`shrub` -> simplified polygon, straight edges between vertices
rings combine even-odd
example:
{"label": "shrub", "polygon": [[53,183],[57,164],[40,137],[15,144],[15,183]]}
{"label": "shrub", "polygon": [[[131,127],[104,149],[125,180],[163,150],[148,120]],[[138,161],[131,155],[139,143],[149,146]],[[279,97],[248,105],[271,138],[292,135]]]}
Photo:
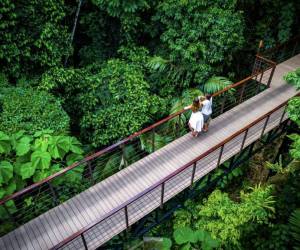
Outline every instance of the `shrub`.
{"label": "shrub", "polygon": [[294,85],[297,89],[298,91],[300,88],[300,68],[299,68],[294,71],[289,72],[283,77],[285,81],[286,81],[290,84]]}
{"label": "shrub", "polygon": [[58,133],[68,131],[69,127],[69,118],[66,112],[62,108],[60,102],[51,95],[43,91],[37,91],[30,88],[1,88],[0,99],[1,110],[0,117],[0,130],[7,133],[13,133],[23,129],[29,134],[33,134],[38,130],[51,129]]}
{"label": "shrub", "polygon": [[162,112],[165,108],[163,100],[157,96],[150,93],[150,87],[148,83],[144,78],[143,72],[134,64],[130,64],[120,60],[115,59],[108,61],[97,76],[94,86],[89,86],[86,92],[81,95],[82,100],[86,100],[90,102],[95,100],[90,106],[90,111],[85,113],[81,122],[81,131],[85,138],[86,138],[96,146],[107,144],[112,141],[124,137],[141,129],[145,124],[150,122],[154,116],[161,116]]}

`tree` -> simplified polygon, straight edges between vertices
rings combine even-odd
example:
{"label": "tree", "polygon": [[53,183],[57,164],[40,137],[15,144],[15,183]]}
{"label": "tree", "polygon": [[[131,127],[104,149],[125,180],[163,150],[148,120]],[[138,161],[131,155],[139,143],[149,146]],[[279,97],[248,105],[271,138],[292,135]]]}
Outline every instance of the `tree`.
{"label": "tree", "polygon": [[69,131],[69,124],[70,120],[68,115],[62,108],[60,101],[50,94],[44,91],[35,90],[31,88],[13,87],[3,88],[2,87],[0,97],[0,105],[1,109],[0,116],[0,130],[1,130],[7,133],[15,133],[21,130],[25,130],[27,134],[34,134],[36,131],[46,129],[51,129],[58,133],[63,132],[65,133]]}
{"label": "tree", "polygon": [[71,49],[68,38],[69,36],[66,25],[62,24],[66,13],[66,7],[63,0],[55,1],[57,0],[41,1],[30,0],[26,1],[22,0],[18,1],[5,0],[0,3],[1,24],[0,25],[0,61],[3,66],[3,71],[13,78],[18,78],[23,74],[36,74],[41,72],[45,69],[62,64],[62,59],[71,53]]}
{"label": "tree", "polygon": [[221,73],[224,65],[230,64],[232,59],[230,54],[239,49],[243,43],[243,31],[244,27],[243,20],[241,13],[235,11],[235,1],[199,1],[195,0],[189,1],[166,0],[159,3],[156,7],[156,12],[152,19],[157,22],[156,26],[160,30],[156,33],[160,33],[161,44],[156,50],[158,55],[162,57],[169,66],[167,67],[169,80],[174,82],[181,87],[186,87],[202,83],[209,78],[212,74]]}
{"label": "tree", "polygon": [[108,60],[106,65],[101,70],[98,76],[98,84],[95,86],[91,86],[87,94],[92,98],[102,93],[101,98],[96,98],[94,104],[90,105],[89,112],[86,112],[82,118],[81,125],[83,136],[96,146],[104,145],[112,141],[123,137],[133,133],[141,129],[143,125],[152,120],[155,115],[160,114],[164,110],[162,101],[158,96],[149,94],[149,84],[146,82],[142,73],[136,65],[127,63],[118,59]]}

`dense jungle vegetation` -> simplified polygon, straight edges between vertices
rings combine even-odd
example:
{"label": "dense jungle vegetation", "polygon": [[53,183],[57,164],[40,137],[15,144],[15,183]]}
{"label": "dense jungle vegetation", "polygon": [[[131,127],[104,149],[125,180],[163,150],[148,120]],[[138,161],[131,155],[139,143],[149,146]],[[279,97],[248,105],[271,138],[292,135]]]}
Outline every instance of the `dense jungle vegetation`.
{"label": "dense jungle vegetation", "polygon": [[[296,0],[138,0],[26,0],[1,0],[0,8],[0,199],[48,176],[81,159],[86,155],[113,143],[180,109],[190,103],[191,97],[200,93],[213,93],[250,74],[259,42],[263,40],[265,48],[271,48],[279,43],[283,43],[300,33],[300,2]],[[282,137],[277,143],[280,157],[271,158],[268,147],[258,156],[222,180],[211,194],[187,201],[183,209],[179,210],[168,223],[152,231],[151,235],[164,237],[163,248],[186,249],[288,249],[300,247],[300,179],[299,175],[300,141],[299,133],[300,119],[300,98],[295,98],[290,101],[288,112],[293,124],[287,137]],[[79,167],[53,185],[64,184],[68,190],[79,188],[84,169]],[[300,87],[299,69],[285,76],[285,81]],[[6,204],[11,213],[17,212],[15,205],[12,201]],[[145,137],[141,142],[147,152],[152,152]],[[8,231],[12,226],[8,223],[0,228],[0,233]],[[168,142],[168,138],[159,138],[158,144],[162,146]],[[0,206],[0,217],[6,219],[7,213]],[[36,206],[30,198],[26,202],[28,206]],[[111,163],[108,158],[106,167]]]}

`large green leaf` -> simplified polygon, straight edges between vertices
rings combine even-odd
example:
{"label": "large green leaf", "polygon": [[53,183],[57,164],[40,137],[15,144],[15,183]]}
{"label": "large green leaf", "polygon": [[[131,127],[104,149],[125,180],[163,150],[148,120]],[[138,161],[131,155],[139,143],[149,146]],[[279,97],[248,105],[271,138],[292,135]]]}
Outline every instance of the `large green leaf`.
{"label": "large green leaf", "polygon": [[10,139],[8,135],[7,135],[1,131],[0,132],[0,154],[5,153],[9,153],[11,149]]}
{"label": "large green leaf", "polygon": [[31,161],[36,169],[48,169],[50,165],[51,159],[51,155],[47,152],[40,151],[36,151],[32,153],[31,157]]}
{"label": "large green leaf", "polygon": [[0,164],[0,185],[9,183],[10,180],[13,176],[13,167],[11,163],[7,161],[1,161]]}
{"label": "large green leaf", "polygon": [[23,130],[21,130],[16,133],[12,134],[10,139],[11,141],[12,146],[15,150],[17,145],[17,144],[20,138],[24,135],[25,131]]}
{"label": "large green leaf", "polygon": [[59,159],[57,158],[63,159],[65,155],[69,150],[70,148],[70,144],[68,138],[63,136],[54,136],[50,139],[49,144],[49,152],[54,159]]}
{"label": "large green leaf", "polygon": [[42,138],[37,138],[34,143],[34,150],[39,151],[46,152],[48,150],[49,142],[49,137],[40,137]]}
{"label": "large green leaf", "polygon": [[196,238],[192,229],[188,227],[181,227],[183,228],[178,228],[174,231],[173,235],[176,243],[178,244],[182,244],[191,242],[193,243],[197,242],[197,236]]}
{"label": "large green leaf", "polygon": [[17,156],[22,156],[29,152],[30,148],[31,137],[25,136],[26,137],[22,137],[18,143],[17,141],[16,148],[16,152]]}
{"label": "large green leaf", "polygon": [[168,238],[163,238],[162,244],[162,248],[163,250],[167,250],[171,249],[172,245],[172,241]]}
{"label": "large green leaf", "polygon": [[[204,231],[201,232],[201,233],[203,236],[202,243],[201,245],[203,250],[210,250],[214,248],[217,248],[219,245],[219,241],[212,238],[210,234],[208,232]],[[201,231],[200,229],[199,231]]]}
{"label": "large green leaf", "polygon": [[74,153],[79,154],[83,154],[83,150],[80,148],[81,144],[77,139],[73,137],[69,137],[70,143],[70,151],[72,151]]}
{"label": "large green leaf", "polygon": [[16,188],[17,186],[15,181],[13,179],[5,188],[5,194],[6,196],[9,195],[13,194],[16,190]]}
{"label": "large green leaf", "polygon": [[34,175],[36,168],[36,166],[31,162],[27,162],[29,163],[22,164],[20,167],[20,169],[19,173],[22,178],[22,180],[29,178]]}

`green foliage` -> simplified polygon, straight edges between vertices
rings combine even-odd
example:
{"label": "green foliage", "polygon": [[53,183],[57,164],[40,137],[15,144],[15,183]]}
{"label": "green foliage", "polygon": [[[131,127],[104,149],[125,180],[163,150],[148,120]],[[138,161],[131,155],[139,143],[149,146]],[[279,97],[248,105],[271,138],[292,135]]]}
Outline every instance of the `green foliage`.
{"label": "green foliage", "polygon": [[240,196],[241,202],[237,203],[231,200],[226,193],[222,193],[218,190],[214,191],[199,209],[199,218],[195,224],[197,228],[201,228],[210,232],[213,238],[221,239],[222,244],[231,244],[237,246],[241,245],[240,244],[239,240],[243,231],[243,228],[247,227],[249,222],[261,224],[262,223],[267,223],[269,218],[271,218],[275,208],[273,206],[274,200],[271,194],[272,190],[271,185],[264,188],[259,186],[251,189],[251,192],[246,192],[242,191]]}
{"label": "green foliage", "polygon": [[88,65],[94,63],[101,63],[108,58],[112,57],[116,54],[120,41],[119,42],[121,33],[118,22],[113,18],[109,17],[106,13],[93,5],[88,1],[84,2],[84,6],[90,7],[87,12],[83,7],[82,12],[79,20],[80,24],[79,28],[80,34],[83,38],[81,47],[79,51],[80,61],[80,65]]}
{"label": "green foliage", "polygon": [[289,151],[292,157],[297,160],[300,160],[300,135],[298,134],[292,134],[287,136],[293,141],[290,147],[290,151]]}
{"label": "green foliage", "polygon": [[204,83],[203,88],[204,93],[212,94],[217,92],[223,89],[224,89],[232,84],[233,84],[230,80],[225,77],[218,76],[214,76],[210,78]]}
{"label": "green foliage", "polygon": [[[238,167],[234,169],[230,171],[228,171],[230,172],[218,181],[218,186],[222,189],[226,188],[229,185],[237,178],[243,176],[244,172],[241,167]],[[219,175],[223,174],[223,170],[219,169],[218,168],[215,174],[215,178],[216,177]],[[228,164],[227,163],[225,167],[229,168],[229,162]]]}
{"label": "green foliage", "polygon": [[[37,132],[33,135],[24,134],[26,132],[22,130],[10,136],[0,131],[0,153],[1,157],[0,166],[0,199],[16,191],[33,182],[37,182],[59,171],[64,167],[82,159],[83,150],[81,148],[81,144],[76,138],[63,135],[53,135],[53,131],[49,130],[41,131]],[[75,184],[81,181],[82,167],[78,167],[75,171],[79,171],[80,175],[76,175],[75,172],[71,172],[68,177],[63,180],[65,185],[68,184]]]}
{"label": "green foliage", "polygon": [[102,10],[108,13],[109,16],[119,18],[121,26],[121,31],[126,40],[132,40],[132,36],[131,33],[136,34],[138,26],[141,21],[140,15],[143,11],[147,10],[150,6],[151,1],[145,0],[129,0],[131,1],[125,0],[92,0],[92,2]]}
{"label": "green foliage", "polygon": [[291,234],[293,237],[295,242],[294,247],[295,245],[295,249],[299,249],[300,247],[300,209],[296,209],[291,215],[289,219],[289,224],[291,232]]}
{"label": "green foliage", "polygon": [[206,250],[216,248],[220,245],[219,244],[218,240],[213,239],[208,232],[202,230],[198,230],[194,231],[189,227],[184,227],[176,229],[173,233],[173,235],[175,242],[179,245],[183,245],[181,249],[194,249],[192,245],[201,245],[201,249]]}
{"label": "green foliage", "polygon": [[0,2],[0,12],[1,16],[0,33],[2,34],[0,38],[0,59],[2,63],[4,72],[11,76],[18,78],[21,74],[30,72],[34,74],[50,67],[60,65],[64,57],[71,53],[66,24],[65,26],[62,21],[65,17],[66,7],[63,0],[55,1],[57,0],[42,1],[30,0],[26,1],[22,0],[17,2],[9,0],[5,0]]}
{"label": "green foliage", "polygon": [[51,95],[43,91],[39,91],[28,88],[14,88],[9,88],[1,89],[0,98],[0,105],[1,109],[0,118],[0,130],[1,130],[7,133],[14,133],[20,130],[25,130],[26,133],[33,134],[38,130],[51,129],[58,133],[68,131],[69,127],[69,118],[65,111],[62,108],[60,102]]}
{"label": "green foliage", "polygon": [[9,86],[9,82],[6,75],[4,73],[0,73],[0,88],[7,87]]}
{"label": "green foliage", "polygon": [[300,68],[299,68],[294,71],[292,71],[288,73],[283,77],[285,81],[286,81],[290,84],[294,85],[297,89],[300,89]]}
{"label": "green foliage", "polygon": [[[49,130],[39,131],[32,135],[25,134],[25,131],[22,130],[10,136],[0,131],[0,141],[1,147],[0,155],[1,159],[0,164],[0,199],[14,193],[35,182],[37,182],[61,170],[65,167],[83,158],[83,151],[80,143],[76,138],[63,135],[53,135],[53,131]],[[80,186],[82,180],[83,166],[79,166],[64,175],[53,180],[52,183],[54,187],[61,184],[64,188]],[[43,193],[45,201],[35,200],[30,196],[25,199],[25,203],[27,207],[34,206],[34,210],[27,217],[35,217],[35,212],[38,215],[51,207],[51,197],[47,197],[48,193]],[[5,203],[5,205],[11,215],[22,209],[22,207],[15,207],[15,201],[11,200]],[[1,205],[0,210],[0,217],[5,220],[10,218],[7,212]],[[0,231],[4,233],[11,229],[12,225],[8,223],[4,225],[1,224]]]}
{"label": "green foliage", "polygon": [[289,249],[290,237],[289,228],[287,225],[278,223],[270,226],[261,231],[261,229],[257,227],[257,231],[253,233],[254,238],[252,238],[248,244],[248,241],[244,247],[245,249],[249,248],[253,249],[262,250],[271,249],[269,250],[285,249]]}
{"label": "green foliage", "polygon": [[280,17],[278,25],[278,41],[281,43],[288,41],[291,36],[292,32],[292,26],[295,21],[295,7],[293,3],[291,1],[290,3],[284,4],[280,10]]}
{"label": "green foliage", "polygon": [[[101,70],[98,76],[98,84],[90,87],[91,90],[86,93],[91,96],[95,102],[89,107],[89,112],[85,113],[81,122],[82,133],[94,146],[104,145],[114,140],[121,138],[137,131],[145,124],[151,120],[152,116],[159,114],[164,110],[162,101],[158,96],[149,94],[149,85],[145,80],[143,75],[139,68],[133,64],[128,64],[123,61],[115,59],[116,60],[109,60],[105,66]],[[102,98],[97,98],[101,92]]]}
{"label": "green foliage", "polygon": [[288,103],[287,109],[288,117],[293,121],[300,127],[300,97],[295,97],[291,99],[290,99]]}
{"label": "green foliage", "polygon": [[169,81],[174,82],[177,86],[184,87],[190,86],[195,83],[203,83],[213,73],[220,73],[225,64],[229,65],[232,59],[229,55],[240,48],[243,42],[243,38],[242,33],[244,28],[243,21],[241,14],[235,11],[235,1],[228,1],[225,3],[222,1],[182,1],[168,0],[159,3],[156,7],[156,12],[152,20],[159,22],[157,26],[162,30],[160,38],[162,42],[162,51],[159,55],[165,60],[160,60],[164,65],[166,61],[171,65],[163,67],[172,71]]}

